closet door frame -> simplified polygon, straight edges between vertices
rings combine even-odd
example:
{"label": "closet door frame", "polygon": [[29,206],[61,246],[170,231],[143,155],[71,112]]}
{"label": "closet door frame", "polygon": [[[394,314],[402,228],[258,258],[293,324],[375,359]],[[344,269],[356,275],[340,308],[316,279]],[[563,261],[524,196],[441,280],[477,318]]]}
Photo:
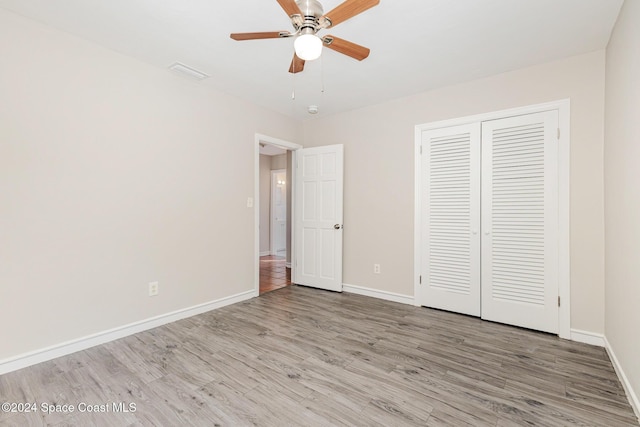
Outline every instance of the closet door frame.
{"label": "closet door frame", "polygon": [[414,305],[419,306],[423,300],[421,271],[422,249],[422,226],[421,222],[422,202],[422,162],[421,158],[422,136],[423,131],[504,118],[548,111],[557,111],[559,132],[558,145],[558,250],[559,258],[558,281],[558,290],[560,301],[558,320],[558,335],[565,339],[571,339],[570,308],[570,177],[570,99],[564,99],[545,103],[498,111],[417,125],[415,129],[414,160],[415,180],[414,187],[415,191],[414,218]]}

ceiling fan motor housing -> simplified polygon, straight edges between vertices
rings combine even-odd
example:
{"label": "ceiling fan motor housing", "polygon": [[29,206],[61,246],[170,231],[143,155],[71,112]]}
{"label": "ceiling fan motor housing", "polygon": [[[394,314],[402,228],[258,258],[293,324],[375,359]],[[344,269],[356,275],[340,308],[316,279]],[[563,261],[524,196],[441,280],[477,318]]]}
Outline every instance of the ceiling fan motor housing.
{"label": "ceiling fan motor housing", "polygon": [[318,0],[297,0],[296,2],[305,17],[309,16],[310,17],[314,17],[318,20],[324,13],[323,8],[321,4]]}
{"label": "ceiling fan motor housing", "polygon": [[[303,30],[308,29],[313,29],[312,33],[317,32],[320,28],[320,19],[324,13],[322,5],[318,0],[297,0],[296,2],[302,13],[302,17],[303,21],[299,28]],[[307,30],[306,32],[312,32]]]}

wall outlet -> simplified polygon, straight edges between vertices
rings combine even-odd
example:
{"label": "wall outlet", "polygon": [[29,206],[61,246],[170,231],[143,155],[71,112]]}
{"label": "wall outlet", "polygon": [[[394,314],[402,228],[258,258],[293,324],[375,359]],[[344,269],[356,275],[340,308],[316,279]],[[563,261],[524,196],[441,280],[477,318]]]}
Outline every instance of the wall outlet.
{"label": "wall outlet", "polygon": [[381,273],[381,269],[380,264],[374,264],[374,274],[379,274]]}
{"label": "wall outlet", "polygon": [[150,282],[148,285],[148,292],[149,296],[157,296],[159,292],[159,282],[155,281],[156,282]]}
{"label": "wall outlet", "polygon": [[248,197],[247,200],[247,208],[252,208],[254,205],[254,199],[252,197]]}

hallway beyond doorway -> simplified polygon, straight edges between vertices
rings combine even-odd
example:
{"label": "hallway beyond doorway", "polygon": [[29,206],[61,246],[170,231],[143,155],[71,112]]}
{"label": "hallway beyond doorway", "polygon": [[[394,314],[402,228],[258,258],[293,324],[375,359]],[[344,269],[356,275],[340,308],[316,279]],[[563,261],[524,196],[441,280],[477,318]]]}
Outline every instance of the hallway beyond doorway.
{"label": "hallway beyond doorway", "polygon": [[260,283],[259,292],[261,295],[267,292],[282,288],[291,284],[291,269],[286,269],[286,257],[269,255],[260,257],[260,272],[259,279]]}

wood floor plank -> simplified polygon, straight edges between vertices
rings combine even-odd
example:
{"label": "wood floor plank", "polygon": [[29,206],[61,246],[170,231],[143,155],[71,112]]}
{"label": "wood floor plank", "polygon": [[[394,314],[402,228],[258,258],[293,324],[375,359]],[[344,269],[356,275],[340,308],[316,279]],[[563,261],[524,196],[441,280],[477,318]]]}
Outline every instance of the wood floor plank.
{"label": "wood floor plank", "polygon": [[221,425],[239,426],[248,425],[256,425],[260,420],[260,416],[253,403],[246,397],[245,393],[241,393],[234,387],[222,382],[218,383],[211,383],[204,386],[199,390],[200,394],[216,406],[222,414],[221,419]]}
{"label": "wood floor plank", "polygon": [[[45,363],[0,376],[0,397],[7,402],[92,403],[136,403],[137,411],[124,413],[0,413],[0,425],[31,426],[120,425],[295,426],[511,426],[532,425],[555,426],[639,426],[606,352],[601,348],[567,341],[551,335],[488,322],[476,318],[354,295],[334,293],[292,285],[265,294],[261,297],[182,320]],[[276,271],[270,280],[281,279]]]}
{"label": "wood floor plank", "polygon": [[300,364],[304,373],[301,377],[300,381],[318,394],[320,394],[349,408],[355,412],[361,412],[371,399],[371,389],[368,384],[363,383],[356,378],[344,374],[343,368],[329,364],[314,357],[311,357]]}
{"label": "wood floor plank", "polygon": [[[347,426],[355,426],[364,425],[362,414],[362,410],[345,404],[340,398],[340,396],[332,395],[327,396],[320,393],[314,393],[302,402],[302,405],[320,419],[324,420],[328,425]],[[372,423],[368,425],[376,425]]]}

